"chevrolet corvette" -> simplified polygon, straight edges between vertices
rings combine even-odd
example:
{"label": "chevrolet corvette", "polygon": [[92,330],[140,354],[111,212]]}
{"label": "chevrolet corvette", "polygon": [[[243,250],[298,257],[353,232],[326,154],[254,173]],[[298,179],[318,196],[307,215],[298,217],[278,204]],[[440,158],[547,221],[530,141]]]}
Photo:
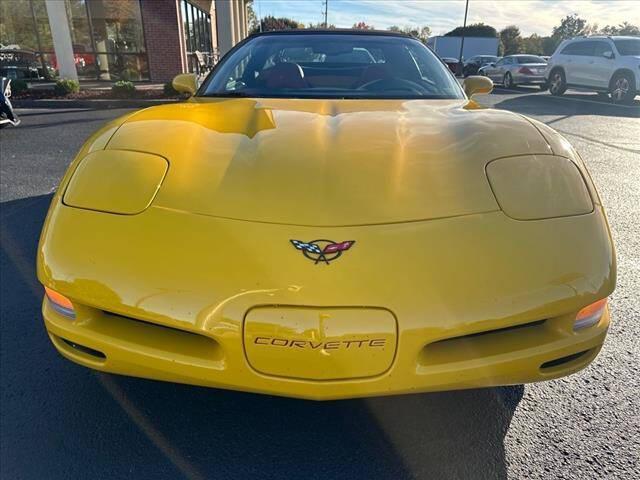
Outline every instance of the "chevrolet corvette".
{"label": "chevrolet corvette", "polygon": [[187,101],[144,109],[110,122],[90,137],[70,165],[54,197],[40,239],[36,270],[45,290],[42,309],[46,330],[55,348],[70,361],[101,371],[173,382],[319,400],[508,385],[555,379],[583,369],[602,348],[610,321],[607,299],[615,288],[615,254],[603,206],[583,161],[569,142],[547,125],[512,112],[485,108],[472,96],[492,91],[490,79],[471,76],[461,85],[432,51],[411,37],[386,31],[277,31],[254,35],[235,46],[198,87],[194,75],[181,74],[172,81],[177,90],[192,95]]}

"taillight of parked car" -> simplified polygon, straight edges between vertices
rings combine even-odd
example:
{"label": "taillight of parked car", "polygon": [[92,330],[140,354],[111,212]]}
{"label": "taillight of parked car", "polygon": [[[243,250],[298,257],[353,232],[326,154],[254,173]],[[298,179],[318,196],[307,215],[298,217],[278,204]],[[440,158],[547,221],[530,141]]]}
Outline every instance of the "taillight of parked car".
{"label": "taillight of parked car", "polygon": [[528,75],[532,75],[533,74],[532,70],[531,70],[527,67],[522,67],[519,69],[519,73]]}

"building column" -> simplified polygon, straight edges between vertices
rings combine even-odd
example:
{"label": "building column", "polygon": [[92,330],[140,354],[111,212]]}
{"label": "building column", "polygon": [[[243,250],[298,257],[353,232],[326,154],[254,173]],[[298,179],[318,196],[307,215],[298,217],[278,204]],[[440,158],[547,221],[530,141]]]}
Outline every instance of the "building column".
{"label": "building column", "polygon": [[45,0],[46,9],[50,26],[58,70],[60,78],[74,80],[78,81],[77,71],[75,65],[71,35],[66,10],[65,3],[57,0]]}
{"label": "building column", "polygon": [[234,46],[234,34],[235,26],[232,13],[233,7],[231,0],[215,0],[216,12],[216,23],[218,42],[218,46],[221,56],[225,54]]}
{"label": "building column", "polygon": [[234,44],[239,42],[242,38],[241,25],[241,16],[240,11],[242,0],[237,0],[233,2],[234,6],[234,10],[235,34],[235,40]]}
{"label": "building column", "polygon": [[247,37],[248,33],[247,16],[246,4],[245,0],[240,0],[239,4],[240,20],[240,41]]}

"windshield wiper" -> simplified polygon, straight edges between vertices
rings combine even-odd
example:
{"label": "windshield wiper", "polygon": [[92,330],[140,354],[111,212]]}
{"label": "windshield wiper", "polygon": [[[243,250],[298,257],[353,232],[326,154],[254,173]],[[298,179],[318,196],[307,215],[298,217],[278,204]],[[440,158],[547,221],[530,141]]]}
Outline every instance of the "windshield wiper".
{"label": "windshield wiper", "polygon": [[227,91],[229,92],[217,93],[208,93],[199,96],[203,97],[207,97],[228,98],[247,98],[253,96],[247,92],[237,91]]}

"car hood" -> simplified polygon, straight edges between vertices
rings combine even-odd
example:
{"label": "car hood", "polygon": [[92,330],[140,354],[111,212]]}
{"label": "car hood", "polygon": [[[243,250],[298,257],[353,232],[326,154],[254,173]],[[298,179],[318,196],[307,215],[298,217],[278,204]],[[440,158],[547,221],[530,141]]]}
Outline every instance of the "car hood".
{"label": "car hood", "polygon": [[464,100],[374,100],[211,99],[195,98],[188,102],[150,108],[128,117],[112,137],[106,148],[138,151],[161,155],[169,161],[169,168],[153,205],[193,213],[234,219],[295,225],[336,226],[376,224],[433,219],[499,210],[486,177],[485,166],[491,159],[520,154],[551,154],[550,147],[535,127],[521,116],[503,111],[478,108],[477,104]]}

